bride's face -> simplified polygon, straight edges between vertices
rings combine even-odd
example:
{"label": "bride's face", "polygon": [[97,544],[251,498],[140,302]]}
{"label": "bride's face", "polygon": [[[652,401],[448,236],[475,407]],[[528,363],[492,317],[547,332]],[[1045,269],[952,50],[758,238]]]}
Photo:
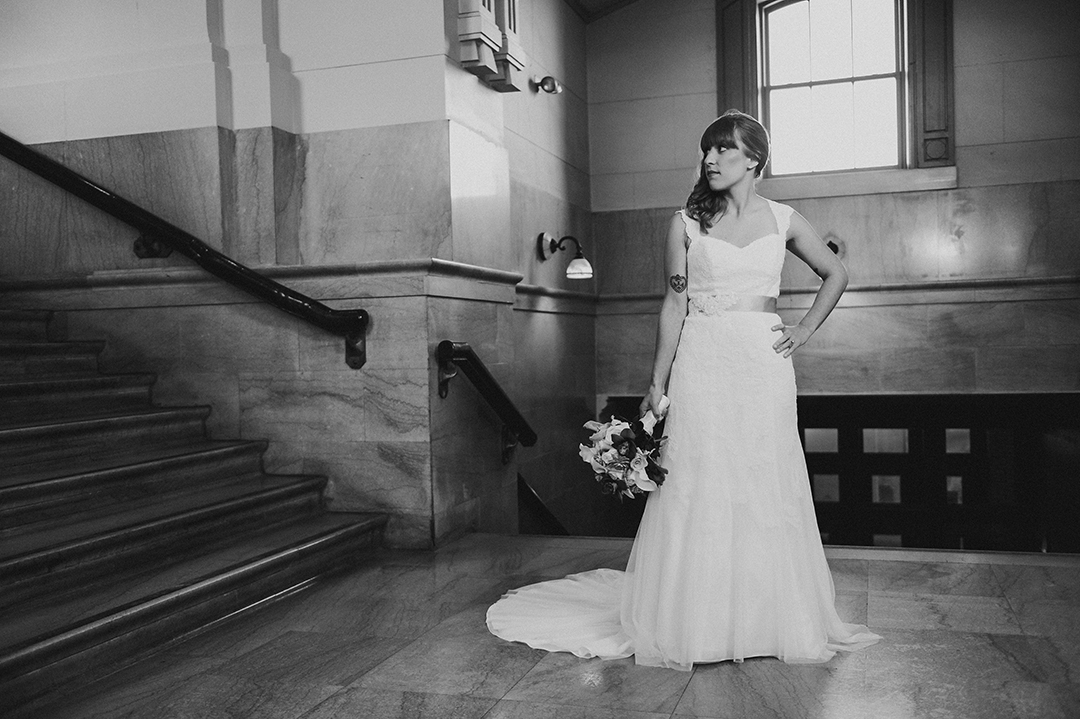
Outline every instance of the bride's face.
{"label": "bride's face", "polygon": [[736,147],[713,147],[705,155],[703,161],[707,180],[712,191],[721,191],[729,189],[749,175],[753,177],[756,161],[747,154],[746,149],[740,139],[735,138]]}

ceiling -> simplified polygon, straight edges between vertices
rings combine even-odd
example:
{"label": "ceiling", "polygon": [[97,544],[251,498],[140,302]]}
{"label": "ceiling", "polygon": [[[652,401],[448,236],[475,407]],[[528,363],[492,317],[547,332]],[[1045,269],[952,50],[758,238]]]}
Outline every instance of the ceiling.
{"label": "ceiling", "polygon": [[565,0],[570,7],[587,23],[591,22],[625,6],[632,4],[635,0]]}

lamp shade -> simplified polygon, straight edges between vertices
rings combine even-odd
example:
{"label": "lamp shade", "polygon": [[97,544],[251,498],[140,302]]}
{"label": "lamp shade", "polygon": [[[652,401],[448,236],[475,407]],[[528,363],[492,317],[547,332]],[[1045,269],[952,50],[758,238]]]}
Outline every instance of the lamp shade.
{"label": "lamp shade", "polygon": [[589,279],[593,277],[593,268],[587,259],[580,255],[571,260],[566,269],[566,277],[569,279]]}

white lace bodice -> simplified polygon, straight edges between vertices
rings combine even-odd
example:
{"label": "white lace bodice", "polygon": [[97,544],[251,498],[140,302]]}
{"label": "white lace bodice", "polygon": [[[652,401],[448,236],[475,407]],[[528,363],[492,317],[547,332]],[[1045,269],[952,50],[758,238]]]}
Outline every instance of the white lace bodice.
{"label": "white lace bodice", "polygon": [[711,314],[710,309],[721,310],[738,296],[750,295],[778,297],[781,272],[785,258],[786,240],[792,212],[791,207],[767,199],[776,221],[777,232],[756,239],[748,245],[739,247],[720,239],[703,234],[697,221],[688,217],[683,209],[679,211],[685,225],[688,241],[687,257],[688,299],[692,305],[707,314]]}

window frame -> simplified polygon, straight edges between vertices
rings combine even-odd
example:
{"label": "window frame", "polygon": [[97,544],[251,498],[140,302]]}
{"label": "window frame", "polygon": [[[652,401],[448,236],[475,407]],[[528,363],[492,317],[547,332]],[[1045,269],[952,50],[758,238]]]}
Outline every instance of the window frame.
{"label": "window frame", "polygon": [[[901,167],[856,169],[768,177],[760,181],[759,189],[775,199],[784,199],[956,188],[957,182],[954,131],[952,52],[952,0],[902,0],[901,17],[903,91],[907,118]],[[717,92],[718,114],[732,108],[741,109],[757,117],[762,117],[762,86],[759,80],[763,65],[763,47],[759,31],[759,7],[774,0],[716,0],[717,57]]]}
{"label": "window frame", "polygon": [[761,109],[760,118],[765,127],[772,131],[772,106],[769,91],[799,87],[809,88],[875,79],[892,78],[896,79],[896,124],[897,130],[896,163],[892,164],[786,173],[775,175],[772,171],[772,162],[767,167],[763,176],[767,178],[778,178],[874,170],[907,169],[912,165],[909,132],[912,123],[908,94],[906,48],[905,0],[892,0],[895,27],[894,38],[894,68],[892,72],[867,75],[852,75],[847,77],[774,85],[770,84],[770,67],[768,57],[769,44],[767,14],[784,7],[811,0],[758,0],[756,11],[756,32],[759,48],[758,56],[759,80],[757,84],[758,101]]}

